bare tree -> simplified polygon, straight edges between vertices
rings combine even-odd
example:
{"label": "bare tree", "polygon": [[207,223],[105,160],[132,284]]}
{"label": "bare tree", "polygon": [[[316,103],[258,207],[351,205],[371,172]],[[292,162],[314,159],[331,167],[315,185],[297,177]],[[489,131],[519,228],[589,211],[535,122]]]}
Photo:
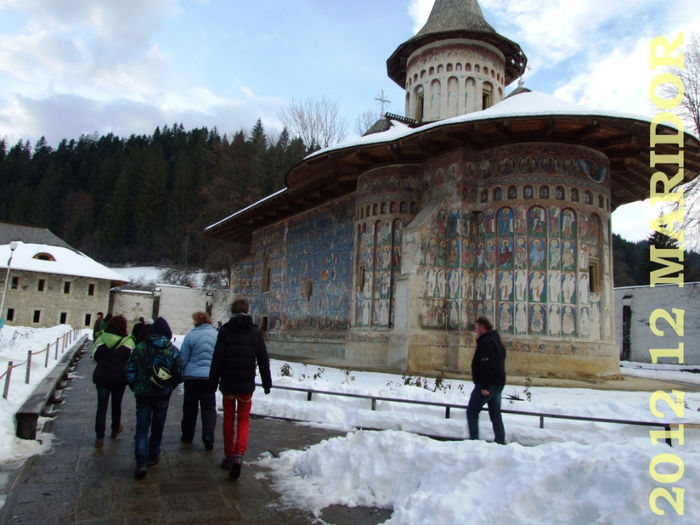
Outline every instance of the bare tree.
{"label": "bare tree", "polygon": [[380,112],[371,110],[366,110],[357,117],[355,124],[355,131],[360,135],[364,135],[381,117]]}
{"label": "bare tree", "polygon": [[340,115],[337,103],[327,98],[317,100],[303,100],[292,99],[291,103],[282,109],[279,116],[284,125],[293,136],[301,138],[306,146],[310,148],[324,148],[342,141],[347,136],[345,119]]}
{"label": "bare tree", "polygon": [[[684,62],[683,69],[677,67],[667,68],[668,72],[679,77],[683,86],[684,94],[680,106],[681,110],[679,114],[686,123],[690,131],[700,137],[700,36],[693,34],[683,50]],[[700,248],[697,244],[697,235],[700,229],[700,177],[696,177],[694,180],[684,185],[683,188],[685,195],[684,227],[687,239],[696,243],[688,248],[696,249]],[[663,96],[670,99],[676,97],[678,93],[676,86],[666,84],[661,89]]]}

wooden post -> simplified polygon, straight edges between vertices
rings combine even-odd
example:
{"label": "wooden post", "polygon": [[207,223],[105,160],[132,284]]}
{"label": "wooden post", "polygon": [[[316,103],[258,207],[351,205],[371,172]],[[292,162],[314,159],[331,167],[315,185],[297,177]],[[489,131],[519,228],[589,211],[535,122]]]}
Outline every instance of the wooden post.
{"label": "wooden post", "polygon": [[48,367],[49,357],[50,343],[48,343],[46,348],[45,367],[46,368]]}
{"label": "wooden post", "polygon": [[13,361],[9,361],[8,363],[8,367],[6,372],[4,389],[3,390],[3,398],[7,400],[9,393],[9,388],[10,384],[11,372],[13,368]]}
{"label": "wooden post", "polygon": [[55,356],[55,360],[58,360],[58,349],[60,340],[60,336],[56,341]]}
{"label": "wooden post", "polygon": [[29,384],[30,380],[31,364],[32,352],[30,349],[27,354],[26,368],[25,383],[25,384]]}

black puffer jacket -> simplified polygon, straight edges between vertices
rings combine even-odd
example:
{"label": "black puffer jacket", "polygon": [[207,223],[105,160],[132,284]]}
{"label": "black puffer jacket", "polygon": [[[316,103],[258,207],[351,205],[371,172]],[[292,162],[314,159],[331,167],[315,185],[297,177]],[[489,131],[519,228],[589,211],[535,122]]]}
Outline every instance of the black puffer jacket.
{"label": "black puffer jacket", "polygon": [[216,391],[217,385],[223,394],[251,394],[255,389],[255,374],[256,362],[260,371],[263,387],[267,394],[272,386],[269,359],[262,333],[253,323],[249,315],[239,314],[234,316],[220,328],[212,359],[209,378],[211,391]]}
{"label": "black puffer jacket", "polygon": [[504,385],[506,376],[505,373],[505,360],[506,352],[504,347],[497,332],[492,330],[480,336],[477,340],[477,347],[472,362],[472,378],[474,383],[479,386]]}
{"label": "black puffer jacket", "polygon": [[95,350],[94,359],[97,363],[93,375],[93,382],[98,386],[107,386],[112,387],[126,385],[126,379],[125,368],[131,352],[131,348],[120,341],[114,348],[110,348],[107,344],[102,344]]}

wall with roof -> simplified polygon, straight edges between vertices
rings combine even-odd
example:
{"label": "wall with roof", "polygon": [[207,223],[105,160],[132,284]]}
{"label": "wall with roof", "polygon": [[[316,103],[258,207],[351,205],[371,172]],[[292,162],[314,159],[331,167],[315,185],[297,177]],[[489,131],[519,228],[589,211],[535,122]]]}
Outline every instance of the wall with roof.
{"label": "wall with roof", "polygon": [[[685,283],[682,288],[672,285],[624,287],[615,289],[615,327],[621,357],[634,362],[651,363],[650,349],[676,349],[682,342],[684,346],[685,364],[700,365],[700,282]],[[655,322],[655,328],[664,335],[653,334],[650,324],[650,316],[654,310],[663,310],[667,318],[660,317]],[[678,359],[664,358],[657,362],[664,364],[678,364]]]}
{"label": "wall with roof", "polygon": [[[10,325],[36,327],[49,327],[64,323],[76,328],[92,327],[97,311],[107,312],[109,305],[110,281],[89,278],[34,272],[12,269],[6,295],[3,316]],[[6,271],[2,269],[0,276],[4,285]],[[12,320],[7,314],[12,310]]]}

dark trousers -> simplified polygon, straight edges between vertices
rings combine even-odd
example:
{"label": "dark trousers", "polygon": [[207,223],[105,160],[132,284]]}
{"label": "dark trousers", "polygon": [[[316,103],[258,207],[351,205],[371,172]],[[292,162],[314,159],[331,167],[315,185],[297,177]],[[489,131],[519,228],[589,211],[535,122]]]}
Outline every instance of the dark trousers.
{"label": "dark trousers", "polygon": [[160,447],[169,404],[169,398],[136,398],[136,422],[135,445],[135,452],[137,468],[144,468],[148,466],[148,461],[156,458],[160,453]]}
{"label": "dark trousers", "polygon": [[217,417],[216,408],[215,393],[210,391],[209,383],[208,379],[189,379],[184,381],[183,417],[181,423],[181,441],[186,442],[193,442],[199,408],[201,407],[202,431],[202,439],[205,444],[213,444]]}
{"label": "dark trousers", "polygon": [[97,395],[98,399],[95,423],[95,432],[97,438],[104,438],[106,426],[106,418],[110,395],[111,397],[111,428],[113,432],[118,430],[121,423],[121,405],[123,396],[125,389],[125,385],[117,386],[97,386]]}
{"label": "dark trousers", "polygon": [[[496,443],[505,444],[505,432],[501,414],[501,395],[504,385],[497,385],[485,386],[475,385],[470,398],[467,410],[467,421],[470,435],[470,439],[479,439],[478,421],[479,413],[484,404],[487,403],[489,414],[493,428]],[[489,396],[484,396],[480,390],[489,389]]]}

